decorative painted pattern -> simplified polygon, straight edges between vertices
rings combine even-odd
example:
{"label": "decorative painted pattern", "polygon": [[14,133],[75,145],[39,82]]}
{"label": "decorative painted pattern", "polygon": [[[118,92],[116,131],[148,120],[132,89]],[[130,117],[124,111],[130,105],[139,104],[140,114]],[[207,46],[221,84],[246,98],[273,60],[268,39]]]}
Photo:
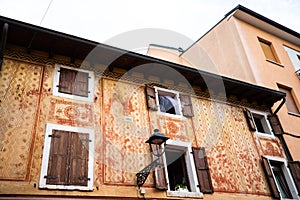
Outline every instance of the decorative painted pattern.
{"label": "decorative painted pattern", "polygon": [[194,111],[196,115],[193,119],[195,129],[196,139],[195,143],[206,148],[207,149],[208,159],[213,185],[215,191],[224,192],[248,193],[257,194],[269,194],[266,183],[260,163],[260,158],[254,138],[253,134],[248,129],[242,109],[224,104],[217,103],[201,99],[193,99]]}
{"label": "decorative painted pattern", "polygon": [[25,64],[21,62],[9,59],[5,59],[0,74],[0,134],[0,179],[24,180],[26,178],[28,165],[31,158],[30,151],[32,144],[36,114],[38,110],[37,104],[39,99],[40,84],[42,75],[42,67],[34,64]]}
{"label": "decorative painted pattern", "polygon": [[[117,184],[125,184],[136,185],[136,179],[135,174],[151,162],[150,150],[149,149],[148,144],[140,143],[147,140],[151,133],[149,128],[148,113],[145,100],[144,87],[139,85],[103,79],[103,107],[102,120],[104,135],[104,183]],[[146,183],[153,183],[153,179],[150,175]]]}
{"label": "decorative painted pattern", "polygon": [[284,157],[284,155],[282,147],[280,146],[280,142],[278,138],[277,138],[259,137],[259,139],[263,153],[263,155],[279,157]]}

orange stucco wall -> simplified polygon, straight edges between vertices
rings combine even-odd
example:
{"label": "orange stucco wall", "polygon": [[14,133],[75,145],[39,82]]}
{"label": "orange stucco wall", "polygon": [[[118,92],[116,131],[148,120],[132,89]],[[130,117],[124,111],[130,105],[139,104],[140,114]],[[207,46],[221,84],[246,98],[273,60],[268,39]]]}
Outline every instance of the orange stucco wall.
{"label": "orange stucco wall", "polygon": [[[103,77],[96,73],[94,97],[94,102],[84,102],[53,96],[52,89],[54,66],[50,61],[46,64],[35,61],[30,56],[21,54],[22,56],[5,57],[0,77],[1,116],[0,147],[0,194],[40,195],[101,196],[137,197],[135,174],[151,161],[149,148],[144,142],[152,133],[153,129],[157,128],[173,140],[189,142],[196,147],[204,147],[206,148],[215,194],[203,196],[208,199],[255,199],[259,197],[263,199],[269,199],[270,194],[260,162],[260,155],[267,155],[285,158],[278,139],[260,137],[249,131],[243,112],[243,108],[194,96],[192,96],[192,100],[195,116],[191,118],[182,118],[160,115],[156,112],[147,109],[143,84]],[[40,174],[45,130],[47,123],[92,128],[95,132],[94,169],[94,191],[88,192],[37,189]],[[145,184],[146,191],[146,198],[167,198],[165,192],[155,190],[153,177],[151,173]]]}

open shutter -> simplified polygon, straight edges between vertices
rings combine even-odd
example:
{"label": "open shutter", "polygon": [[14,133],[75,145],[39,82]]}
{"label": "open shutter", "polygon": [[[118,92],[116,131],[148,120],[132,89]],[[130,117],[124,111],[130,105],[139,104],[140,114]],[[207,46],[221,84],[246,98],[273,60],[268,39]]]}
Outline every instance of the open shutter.
{"label": "open shutter", "polygon": [[88,162],[89,146],[89,142],[91,142],[89,139],[89,135],[87,134],[81,133],[71,132],[71,139],[70,158],[69,182],[70,185],[74,185],[87,186],[90,179],[88,176]]}
{"label": "open shutter", "polygon": [[[159,160],[160,165],[155,168],[154,178],[155,180],[155,185],[156,189],[162,190],[166,190],[168,189],[167,184],[165,173],[165,171],[164,167],[167,167],[165,166],[164,166],[162,157],[160,157]],[[150,144],[152,145],[152,150],[155,151],[160,151],[157,149],[157,145]],[[153,158],[156,159],[156,158],[157,157]]]}
{"label": "open shutter", "polygon": [[188,95],[180,94],[180,99],[182,108],[182,112],[184,116],[189,117],[193,117],[194,115],[192,105],[191,99],[190,95]]}
{"label": "open shutter", "polygon": [[72,94],[85,97],[88,97],[88,92],[89,94],[88,87],[89,74],[85,72],[79,72],[79,70],[76,74],[76,78],[74,84],[74,93]]}
{"label": "open shutter", "polygon": [[300,161],[292,161],[288,163],[289,168],[291,173],[296,186],[298,191],[298,195],[300,196]]}
{"label": "open shutter", "polygon": [[252,131],[256,131],[256,128],[255,123],[252,116],[251,112],[247,109],[245,107],[244,112],[245,116],[248,124],[248,126],[251,132]]}
{"label": "open shutter", "polygon": [[273,133],[277,135],[282,134],[283,134],[283,130],[281,126],[280,122],[277,115],[268,115],[268,119],[272,128]]}
{"label": "open shutter", "polygon": [[60,185],[64,185],[67,183],[68,175],[68,154],[67,156],[68,150],[69,132],[65,131],[53,130],[52,135],[48,136],[51,137],[51,142],[49,159],[48,164],[47,175],[43,177],[46,178],[46,184]]}
{"label": "open shutter", "polygon": [[274,198],[279,199],[280,197],[279,192],[276,185],[274,177],[272,173],[272,172],[268,159],[262,156],[262,164],[267,177],[268,182],[270,187],[271,193],[272,193]]}
{"label": "open shutter", "polygon": [[210,173],[209,169],[206,155],[204,146],[199,148],[194,147],[192,148],[193,154],[198,179],[200,190],[201,192],[206,193],[211,193],[215,192],[213,190]]}
{"label": "open shutter", "polygon": [[60,68],[59,73],[60,71],[59,81],[59,85],[56,87],[60,88],[57,90],[62,93],[73,94],[73,84],[75,80],[76,75],[76,71],[74,70],[67,69],[63,68]]}
{"label": "open shutter", "polygon": [[145,90],[146,94],[146,99],[148,108],[152,110],[157,111],[158,109],[158,107],[156,103],[156,97],[155,90],[154,88],[147,85],[146,86]]}

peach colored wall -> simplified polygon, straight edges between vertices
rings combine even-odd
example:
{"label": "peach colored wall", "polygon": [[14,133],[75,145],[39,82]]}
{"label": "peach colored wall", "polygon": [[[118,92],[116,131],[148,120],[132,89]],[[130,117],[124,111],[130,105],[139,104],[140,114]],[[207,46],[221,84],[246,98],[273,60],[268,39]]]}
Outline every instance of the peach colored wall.
{"label": "peach colored wall", "polygon": [[[33,62],[25,62],[18,59],[6,57],[0,75],[1,108],[6,110],[1,115],[0,121],[3,125],[0,134],[1,139],[0,164],[0,194],[9,194],[99,196],[117,196],[136,197],[135,174],[150,162],[149,147],[143,142],[152,134],[153,128],[158,128],[169,137],[174,140],[190,142],[197,147],[206,147],[215,193],[204,197],[210,199],[225,199],[230,196],[233,200],[242,197],[253,199],[257,198],[268,199],[270,194],[260,162],[260,155],[267,155],[284,157],[282,149],[278,140],[270,138],[261,138],[249,131],[242,108],[193,96],[192,100],[195,116],[191,118],[176,118],[158,114],[147,109],[143,85],[122,81],[118,81],[96,75],[94,96],[94,102],[88,103],[52,96],[53,71],[54,66],[50,64],[37,64]],[[91,128],[95,129],[94,176],[94,184],[95,188],[93,192],[87,192],[55,190],[41,190],[37,188],[40,174],[41,162],[46,123],[50,123]],[[165,192],[158,191],[153,188],[154,181],[151,173],[146,183],[147,197],[167,198]],[[76,111],[76,115],[70,115],[70,110]]]}

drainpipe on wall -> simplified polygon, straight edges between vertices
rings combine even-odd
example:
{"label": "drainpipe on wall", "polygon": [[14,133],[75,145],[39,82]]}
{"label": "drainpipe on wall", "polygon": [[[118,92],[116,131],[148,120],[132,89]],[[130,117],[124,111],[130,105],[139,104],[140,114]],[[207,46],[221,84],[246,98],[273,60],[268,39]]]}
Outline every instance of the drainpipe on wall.
{"label": "drainpipe on wall", "polygon": [[4,52],[6,45],[7,37],[8,29],[9,25],[6,23],[4,23],[3,27],[2,36],[1,34],[0,49],[0,70],[1,72],[3,61]]}
{"label": "drainpipe on wall", "polygon": [[[281,134],[276,134],[276,135],[280,141],[282,145],[284,151],[287,157],[288,161],[293,161],[293,159],[288,147],[283,136],[284,132]],[[274,110],[274,114],[273,112],[272,115],[276,115],[281,108],[284,104],[286,102],[286,98],[284,97],[283,96],[282,101],[275,111]],[[282,128],[280,121],[278,120],[279,123]]]}

